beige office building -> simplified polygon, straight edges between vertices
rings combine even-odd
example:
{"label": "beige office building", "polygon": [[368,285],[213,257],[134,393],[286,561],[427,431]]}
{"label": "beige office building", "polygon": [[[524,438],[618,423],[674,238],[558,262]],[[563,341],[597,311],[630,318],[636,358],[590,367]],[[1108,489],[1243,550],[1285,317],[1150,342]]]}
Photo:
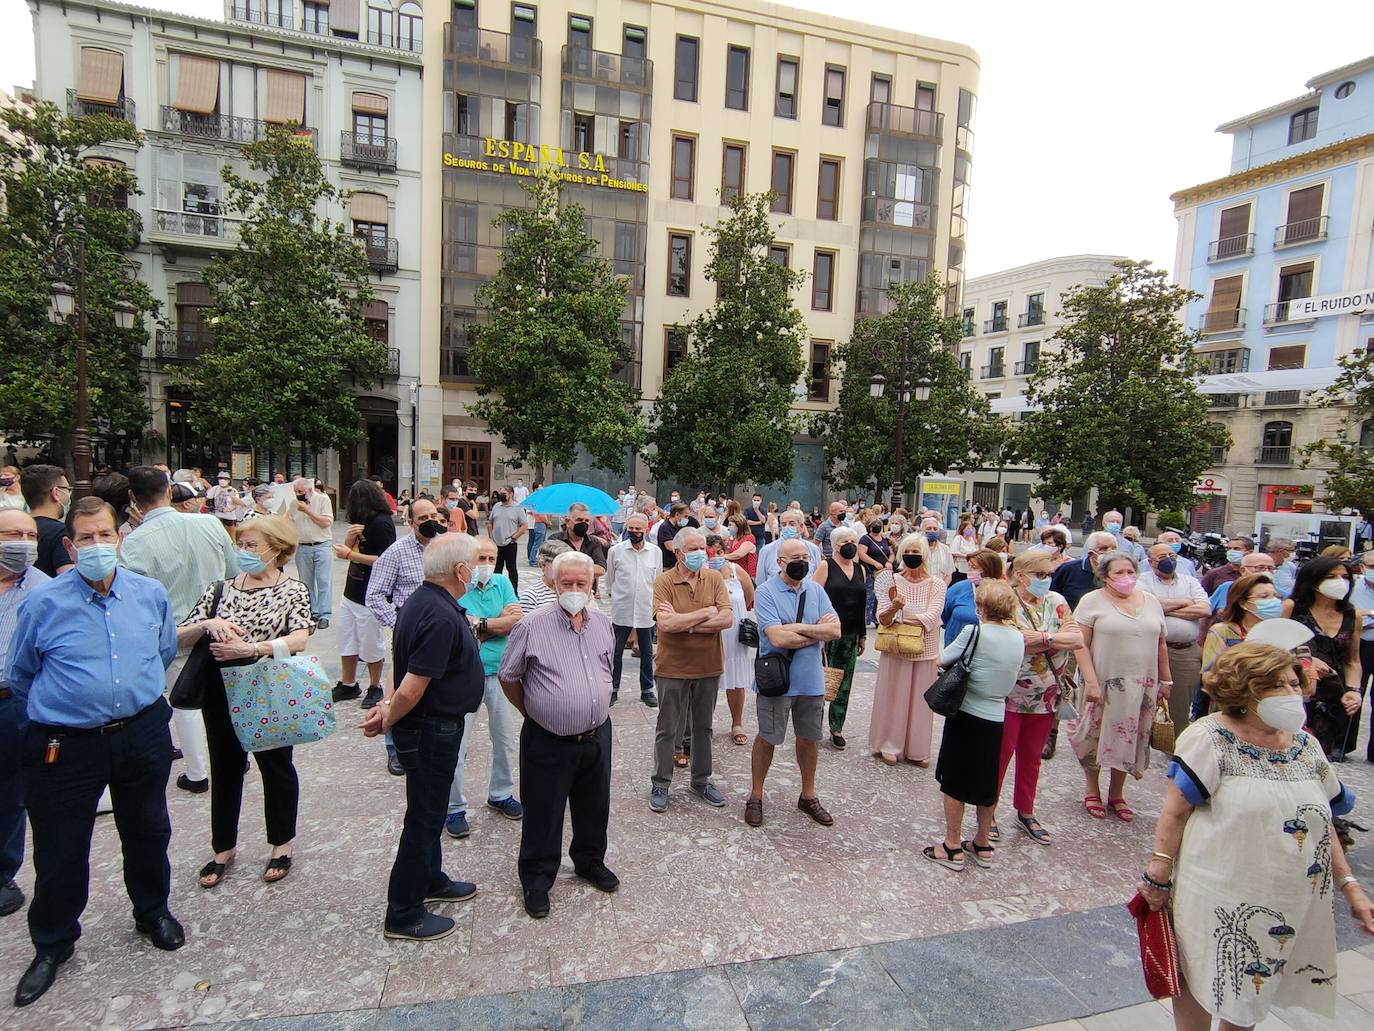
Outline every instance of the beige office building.
{"label": "beige office building", "polygon": [[[959,311],[979,59],[968,46],[759,2],[597,0],[456,0],[425,19],[423,284],[419,434],[421,483],[433,487],[458,475],[485,485],[515,478],[504,449],[466,409],[477,397],[465,360],[474,325],[481,319],[474,292],[500,267],[502,242],[490,220],[505,207],[524,203],[519,172],[560,159],[585,178],[567,187],[586,208],[590,231],[631,287],[621,327],[632,358],[616,372],[651,402],[684,342],[670,330],[709,308],[715,291],[705,277],[708,241],[702,227],[723,217],[722,196],[775,189],[779,247],[775,256],[812,274],[795,299],[809,327],[808,376],[799,384],[797,410],[814,411],[832,404],[839,391],[827,374],[830,347],[848,338],[856,318],[881,312],[885,287],[939,270],[953,285],[949,310]],[[793,480],[782,489],[810,506],[823,498],[821,443],[798,437]],[[552,475],[611,485],[622,481],[580,465]],[[627,454],[629,479],[648,482],[642,460]]]}

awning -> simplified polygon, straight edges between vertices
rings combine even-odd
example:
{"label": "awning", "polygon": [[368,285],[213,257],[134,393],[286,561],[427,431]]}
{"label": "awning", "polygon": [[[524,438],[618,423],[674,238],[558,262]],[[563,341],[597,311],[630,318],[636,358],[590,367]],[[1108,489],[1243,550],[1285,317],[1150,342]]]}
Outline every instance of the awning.
{"label": "awning", "polygon": [[220,61],[180,54],[178,64],[178,88],[175,106],[180,111],[208,115],[216,112],[218,105],[220,78]]}
{"label": "awning", "polygon": [[83,47],[81,51],[81,63],[76,90],[77,99],[95,104],[117,105],[123,91],[123,54],[101,48]]}
{"label": "awning", "polygon": [[356,192],[351,195],[350,208],[351,218],[357,222],[385,225],[389,224],[389,214],[387,198],[383,195],[369,192]]}
{"label": "awning", "polygon": [[389,320],[390,315],[390,311],[388,303],[382,300],[375,300],[373,301],[365,302],[362,307],[362,315],[364,319],[373,320]]}
{"label": "awning", "polygon": [[355,113],[371,114],[386,117],[389,112],[389,102],[386,96],[368,92],[359,92],[352,93],[352,108]]}
{"label": "awning", "polygon": [[269,68],[266,72],[266,102],[265,121],[279,124],[293,122],[304,126],[305,120],[305,75],[298,73]]}

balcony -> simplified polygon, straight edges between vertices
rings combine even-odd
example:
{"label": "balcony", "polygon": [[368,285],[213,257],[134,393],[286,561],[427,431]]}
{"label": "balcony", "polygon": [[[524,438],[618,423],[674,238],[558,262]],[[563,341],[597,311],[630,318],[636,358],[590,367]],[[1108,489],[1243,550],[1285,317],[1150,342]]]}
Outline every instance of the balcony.
{"label": "balcony", "polygon": [[980,368],[980,379],[1000,379],[1005,377],[1005,366],[999,363],[997,364],[990,364]]}
{"label": "balcony", "polygon": [[1284,407],[1299,406],[1301,395],[1301,390],[1279,390],[1266,392],[1264,396],[1264,406],[1269,407]]}
{"label": "balcony", "polygon": [[1039,364],[1038,358],[1032,358],[1015,363],[1014,370],[1016,376],[1030,376],[1037,373]]}
{"label": "balcony", "polygon": [[561,67],[563,77],[623,86],[647,92],[652,90],[653,61],[576,46],[563,45]]}
{"label": "balcony", "polygon": [[1328,229],[1328,215],[1279,225],[1275,230],[1274,247],[1281,248],[1309,242],[1321,241],[1327,239]]}
{"label": "balcony", "polygon": [[1006,332],[1009,326],[1009,321],[1005,315],[1000,315],[984,321],[983,326],[983,332],[986,334]]}
{"label": "balcony", "polygon": [[156,333],[156,354],[159,360],[168,361],[189,361],[202,356],[214,341],[206,329],[158,329]]}
{"label": "balcony", "polygon": [[[265,137],[271,123],[263,120],[216,114],[205,115],[182,111],[172,106],[165,105],[160,108],[160,127],[163,132],[176,133],[190,138],[241,144],[255,142]],[[302,126],[295,129],[295,134],[303,141],[308,137],[312,147],[316,147],[316,129]]]}
{"label": "balcony", "polygon": [[371,30],[367,32],[367,42],[371,45],[420,54],[422,48],[422,40],[418,32],[412,33],[401,33],[381,32]]}
{"label": "balcony", "polygon": [[1254,251],[1254,234],[1250,233],[1240,236],[1222,238],[1209,243],[1208,262],[1219,262],[1252,255]]}
{"label": "balcony", "polygon": [[1302,298],[1295,298],[1288,301],[1280,301],[1265,306],[1264,313],[1264,326],[1271,332],[1281,330],[1285,328],[1306,328],[1314,325],[1316,320],[1312,318],[1289,320],[1289,306],[1292,300],[1298,300]]}
{"label": "balcony", "polygon": [[154,210],[153,215],[153,233],[185,238],[188,243],[198,243],[214,247],[235,244],[238,239],[239,221],[220,217],[217,212],[201,212]]}
{"label": "balcony", "polygon": [[250,22],[266,26],[290,30],[294,28],[292,5],[279,4],[276,9],[259,3],[247,5],[233,4],[231,20]]}
{"label": "balcony", "polygon": [[1243,331],[1245,327],[1245,308],[1205,312],[1199,327],[1202,334],[1208,335]]}
{"label": "balcony", "polygon": [[343,129],[341,133],[340,158],[342,164],[361,169],[371,169],[381,172],[395,171],[397,164],[397,139],[389,137],[382,138],[369,134],[360,134]]}
{"label": "balcony", "polygon": [[1213,408],[1228,409],[1235,409],[1241,407],[1241,399],[1243,395],[1239,393],[1224,393],[1220,394],[1212,394],[1208,395],[1209,401],[1209,407]]}
{"label": "balcony", "polygon": [[473,378],[467,362],[468,348],[465,344],[458,346],[441,346],[440,353],[440,381],[472,380]]}
{"label": "balcony", "polygon": [[867,127],[869,131],[920,138],[938,142],[943,139],[943,115],[938,112],[881,102],[870,102],[867,107]]}
{"label": "balcony", "polygon": [[1209,363],[1207,374],[1216,375],[1248,372],[1250,363],[1250,348],[1231,348],[1224,350],[1202,352],[1201,357]]}
{"label": "balcony", "polygon": [[74,118],[103,116],[125,121],[136,125],[136,110],[134,102],[127,97],[123,97],[114,105],[95,103],[77,98],[76,89],[67,89],[66,94],[68,115]]}
{"label": "balcony", "polygon": [[1215,445],[1211,447],[1210,459],[1212,467],[1219,467],[1224,465],[1227,459],[1228,449],[1224,446],[1217,446]]}
{"label": "balcony", "polygon": [[446,53],[475,62],[529,69],[537,73],[542,63],[542,45],[538,39],[482,29],[460,27],[449,23],[444,26]]}
{"label": "balcony", "polygon": [[354,238],[362,248],[372,271],[380,274],[394,272],[398,270],[398,239],[393,237],[381,238],[361,235]]}
{"label": "balcony", "polygon": [[394,378],[399,376],[400,372],[400,349],[388,347],[386,351],[386,359],[384,369],[384,375]]}
{"label": "balcony", "polygon": [[1267,466],[1286,466],[1292,464],[1292,446],[1261,446],[1258,450],[1256,464]]}
{"label": "balcony", "polygon": [[1041,326],[1045,324],[1045,319],[1043,310],[1032,310],[1019,315],[1017,323],[1018,328],[1023,328]]}

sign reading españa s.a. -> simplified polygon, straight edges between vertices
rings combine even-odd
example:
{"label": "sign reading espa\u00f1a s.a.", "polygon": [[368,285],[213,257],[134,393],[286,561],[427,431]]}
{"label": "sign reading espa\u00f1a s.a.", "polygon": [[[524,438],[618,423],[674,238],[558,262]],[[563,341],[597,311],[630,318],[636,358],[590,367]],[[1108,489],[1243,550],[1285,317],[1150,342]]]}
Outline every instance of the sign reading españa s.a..
{"label": "sign reading espa\u00f1a s.a.", "polygon": [[647,185],[631,180],[617,178],[607,173],[604,155],[593,152],[568,152],[556,147],[488,137],[483,140],[482,157],[468,158],[445,152],[442,160],[445,168],[529,177],[542,168],[551,170],[565,182],[576,185],[647,193]]}

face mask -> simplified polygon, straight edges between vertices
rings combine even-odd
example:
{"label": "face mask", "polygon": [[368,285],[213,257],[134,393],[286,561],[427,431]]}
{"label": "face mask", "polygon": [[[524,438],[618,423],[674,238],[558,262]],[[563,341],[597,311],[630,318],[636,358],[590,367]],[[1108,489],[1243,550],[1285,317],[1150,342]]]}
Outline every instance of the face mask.
{"label": "face mask", "polygon": [[27,540],[0,542],[0,568],[12,573],[21,574],[33,565],[36,560],[38,549],[37,541]]}
{"label": "face mask", "polygon": [[1255,615],[1262,620],[1281,617],[1283,605],[1282,599],[1275,597],[1256,600],[1253,609]]}
{"label": "face mask", "polygon": [[727,538],[732,539],[736,538],[739,532],[734,525],[728,525],[725,529],[725,531]]}
{"label": "face mask", "polygon": [[1362,574],[1367,583],[1374,585],[1374,569],[1369,568],[1365,568]]}
{"label": "face mask", "polygon": [[421,537],[427,540],[433,539],[436,536],[447,532],[447,528],[443,524],[436,520],[429,520],[417,524],[416,531]]}
{"label": "face mask", "polygon": [[719,570],[724,567],[726,560],[724,556],[720,556],[709,559],[708,564],[712,570]]}
{"label": "face mask", "polygon": [[13,486],[16,481],[12,478],[0,479],[0,488],[7,489]]}
{"label": "face mask", "polygon": [[923,557],[919,554],[912,554],[908,553],[903,555],[903,562],[906,567],[910,569],[917,569],[923,564]]}
{"label": "face mask", "polygon": [[857,546],[852,543],[845,543],[839,549],[839,553],[842,558],[849,559],[853,559],[857,554]]}
{"label": "face mask", "polygon": [[892,522],[890,525],[891,532],[894,534],[900,534],[903,530],[903,525],[899,522]]}
{"label": "face mask", "polygon": [[670,500],[672,504],[677,504],[680,500],[680,496],[676,494],[672,495]]}
{"label": "face mask", "polygon": [[689,522],[687,518],[679,518],[676,522],[676,526],[679,528],[684,528],[688,526]]}
{"label": "face mask", "polygon": [[1037,598],[1043,598],[1049,593],[1051,580],[1048,578],[1031,578],[1027,584],[1027,588],[1030,594]]}
{"label": "face mask", "polygon": [[967,538],[971,538],[975,536],[975,530],[971,527],[967,527],[963,532],[963,536]]}
{"label": "face mask", "polygon": [[572,528],[575,535],[579,537],[585,537],[589,529],[589,523],[585,521],[579,521],[574,523]]}
{"label": "face mask", "polygon": [[238,568],[243,572],[249,574],[254,574],[262,571],[266,566],[264,559],[256,553],[239,548],[236,553],[236,560]]}
{"label": "face mask", "polygon": [[998,536],[1004,536],[1007,531],[1007,526],[999,526],[996,531]]}
{"label": "face mask", "polygon": [[926,531],[925,536],[926,540],[931,543],[939,542],[940,535],[939,531]]}
{"label": "face mask", "polygon": [[798,530],[793,525],[789,525],[782,528],[780,534],[781,538],[787,540],[798,538]]}
{"label": "face mask", "polygon": [[1182,542],[1173,542],[1169,545],[1174,554],[1180,554],[1182,549]]}
{"label": "face mask", "polygon": [[785,568],[787,577],[795,581],[800,581],[805,578],[809,570],[809,562],[805,559],[795,559],[788,562]]}
{"label": "face mask", "polygon": [[1234,549],[1229,549],[1226,553],[1228,563],[1235,565],[1239,565],[1244,556],[1244,552]]}
{"label": "face mask", "polygon": [[643,531],[633,530],[627,532],[628,539],[634,544],[642,543],[644,536]]}
{"label": "face mask", "polygon": [[458,504],[456,500],[451,499],[445,502],[445,507],[451,511],[456,509]]}
{"label": "face mask", "polygon": [[1165,576],[1169,576],[1173,575],[1177,567],[1177,560],[1170,558],[1165,558],[1158,562],[1156,568],[1158,573]]}
{"label": "face mask", "polygon": [[1108,585],[1117,593],[1124,596],[1128,594],[1134,589],[1136,582],[1136,576],[1133,574],[1122,574],[1112,577],[1107,581]]}
{"label": "face mask", "polygon": [[1122,528],[1122,524],[1118,522],[1113,522],[1104,524],[1104,528],[1109,532],[1115,536],[1120,534]]}
{"label": "face mask", "polygon": [[77,550],[75,565],[81,575],[90,581],[104,580],[114,572],[117,561],[117,545],[100,543],[88,545]]}
{"label": "face mask", "polygon": [[1317,590],[1326,597],[1336,601],[1344,600],[1349,590],[1348,581],[1340,579],[1326,579],[1319,584]]}
{"label": "face mask", "polygon": [[494,565],[490,564],[479,564],[474,567],[473,571],[475,580],[479,585],[484,585],[488,582],[494,571]]}
{"label": "face mask", "polygon": [[683,562],[687,569],[693,572],[698,572],[706,565],[707,559],[707,555],[705,551],[700,550],[686,553],[683,558]]}
{"label": "face mask", "polygon": [[967,575],[968,581],[975,587],[983,580],[983,574],[979,571],[970,569]]}
{"label": "face mask", "polygon": [[717,519],[708,517],[702,521],[706,529],[714,529],[717,525],[718,521]]}
{"label": "face mask", "polygon": [[1279,696],[1272,696],[1260,699],[1256,706],[1256,714],[1262,721],[1273,729],[1294,733],[1302,729],[1306,720],[1306,712],[1302,698],[1296,695],[1286,694]]}
{"label": "face mask", "polygon": [[560,605],[569,616],[574,616],[580,612],[587,606],[588,596],[585,592],[565,592],[558,595],[558,600]]}

